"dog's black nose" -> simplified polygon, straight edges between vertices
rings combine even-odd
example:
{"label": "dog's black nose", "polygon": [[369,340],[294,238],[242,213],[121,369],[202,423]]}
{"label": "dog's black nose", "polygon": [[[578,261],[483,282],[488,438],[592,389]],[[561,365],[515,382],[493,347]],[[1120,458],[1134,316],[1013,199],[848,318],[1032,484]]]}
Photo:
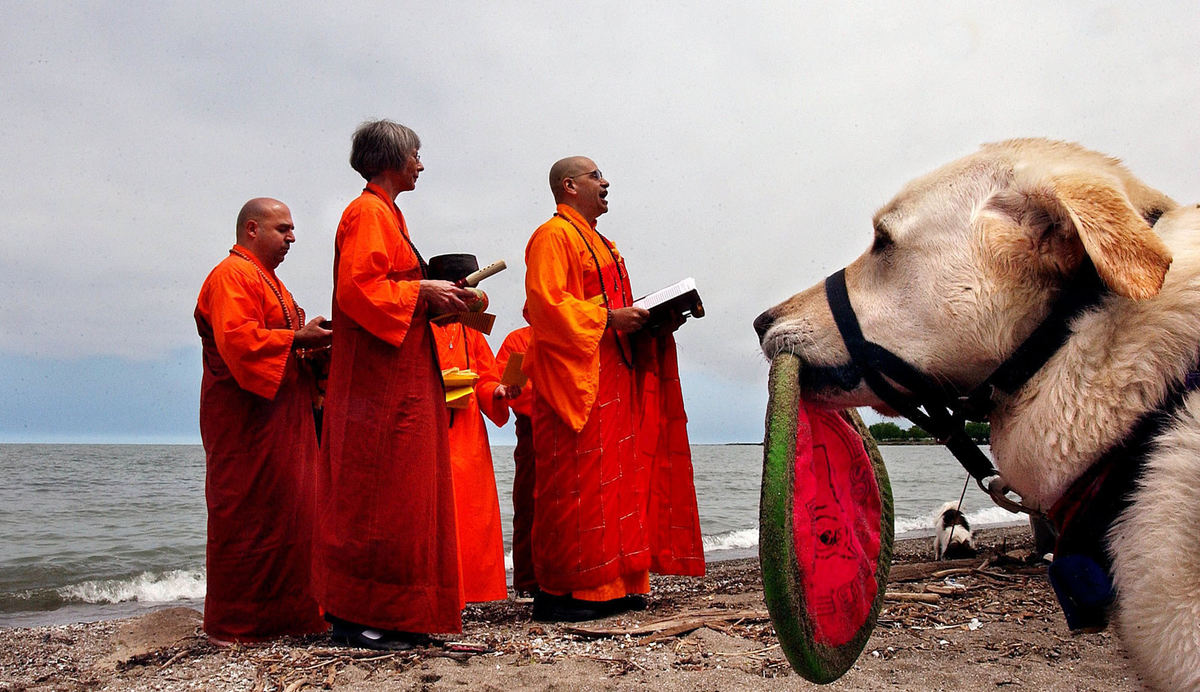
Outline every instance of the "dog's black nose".
{"label": "dog's black nose", "polygon": [[762,313],[754,319],[753,324],[754,328],[758,335],[760,341],[772,325],[775,319],[769,310]]}

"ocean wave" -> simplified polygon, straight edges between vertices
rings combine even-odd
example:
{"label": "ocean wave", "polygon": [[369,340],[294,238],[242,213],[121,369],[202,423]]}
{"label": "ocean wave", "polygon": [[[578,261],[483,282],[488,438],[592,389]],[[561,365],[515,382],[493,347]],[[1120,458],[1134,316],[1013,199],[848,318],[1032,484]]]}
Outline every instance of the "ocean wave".
{"label": "ocean wave", "polygon": [[206,575],[204,570],[173,570],[164,572],[144,572],[129,578],[88,581],[59,588],[57,592],[64,602],[87,603],[118,603],[132,601],[151,603],[159,603],[204,597],[206,590]]}
{"label": "ocean wave", "polygon": [[[1019,522],[1025,519],[1020,515],[1016,515],[997,505],[974,511],[966,511],[965,516],[972,527]],[[928,515],[913,517],[896,517],[894,526],[896,535],[914,531],[932,531],[934,527],[934,522],[940,506],[932,510]]]}
{"label": "ocean wave", "polygon": [[714,535],[703,536],[703,547],[706,552],[713,552],[729,550],[737,550],[753,548],[758,546],[759,530],[757,526],[752,528],[740,529]]}

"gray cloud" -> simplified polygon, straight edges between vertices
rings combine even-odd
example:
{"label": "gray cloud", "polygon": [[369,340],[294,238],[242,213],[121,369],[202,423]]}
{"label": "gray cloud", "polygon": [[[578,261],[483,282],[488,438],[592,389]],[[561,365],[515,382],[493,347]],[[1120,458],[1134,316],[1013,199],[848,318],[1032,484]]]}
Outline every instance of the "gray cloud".
{"label": "gray cloud", "polygon": [[[1041,135],[1073,140],[1125,159],[1135,173],[1183,202],[1200,197],[1197,15],[1187,3],[905,3],[901,5],[609,3],[579,8],[549,3],[342,3],[289,3],[269,7],[221,2],[183,9],[147,4],[9,5],[0,43],[0,145],[5,153],[0,168],[0,285],[5,295],[0,354],[41,358],[112,357],[157,360],[197,342],[191,315],[200,282],[233,242],[233,218],[245,198],[277,196],[292,206],[299,241],[279,273],[310,313],[328,313],[333,235],[341,210],[362,188],[346,161],[350,131],[363,119],[390,116],[420,133],[427,170],[416,189],[398,199],[422,252],[472,251],[484,262],[505,257],[513,268],[486,284],[499,317],[497,337],[520,324],[522,257],[527,235],[553,211],[544,177],[551,161],[576,152],[593,156],[612,183],[611,210],[599,227],[625,251],[639,294],[693,274],[705,295],[708,316],[679,333],[684,371],[705,373],[687,393],[694,423],[729,415],[709,400],[759,400],[765,368],[749,324],[756,313],[853,259],[868,243],[870,213],[908,179],[990,140]],[[761,425],[760,410],[743,413],[746,431]]]}

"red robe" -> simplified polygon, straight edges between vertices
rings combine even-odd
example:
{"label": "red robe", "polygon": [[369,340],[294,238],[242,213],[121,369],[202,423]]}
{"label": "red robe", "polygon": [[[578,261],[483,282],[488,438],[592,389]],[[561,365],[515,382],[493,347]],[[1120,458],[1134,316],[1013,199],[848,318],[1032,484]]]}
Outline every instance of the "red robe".
{"label": "red robe", "polygon": [[526,250],[526,307],[533,335],[523,368],[538,385],[533,414],[536,478],[533,559],[538,585],[553,592],[586,592],[617,583],[634,584],[647,569],[662,573],[700,575],[704,572],[702,545],[673,340],[639,335],[632,340],[606,327],[607,310],[630,306],[632,298],[624,263],[616,249],[569,206],[559,204],[556,215],[533,233]]}
{"label": "red robe", "polygon": [[[522,388],[522,393],[515,399],[507,400],[514,414],[515,422],[516,446],[513,453],[515,469],[512,492],[513,512],[512,554],[513,570],[513,588],[520,592],[535,592],[538,587],[533,567],[531,539],[534,509],[535,473],[534,451],[531,421],[534,395],[534,384],[529,380]],[[503,373],[512,354],[526,354],[531,337],[531,328],[527,326],[513,331],[506,337],[497,354],[497,372]]]}
{"label": "red robe", "polygon": [[459,324],[433,327],[441,369],[457,368],[477,373],[479,378],[465,408],[450,409],[449,439],[463,588],[466,602],[481,602],[507,599],[507,589],[502,526],[493,464],[483,414],[499,426],[508,420],[508,407],[493,397],[499,378],[491,348],[482,334]]}
{"label": "red robe", "polygon": [[398,208],[380,188],[371,185],[345,209],[335,240],[333,319],[334,346],[325,400],[322,460],[318,475],[318,503],[322,509],[314,549],[314,574],[319,601],[328,613],[349,621],[378,628],[423,633],[461,631],[461,598],[457,535],[443,387],[425,302],[418,296],[423,270]]}
{"label": "red robe", "polygon": [[280,280],[245,248],[237,247],[207,277],[198,297],[195,318],[203,349],[203,371],[200,408],[200,430],[206,454],[207,545],[206,550],[207,583],[203,630],[219,640],[250,642],[281,635],[324,631],[311,583],[311,541],[315,510],[313,488],[318,452],[313,416],[313,384],[310,372],[300,364],[292,350],[294,330],[303,325],[304,315]]}

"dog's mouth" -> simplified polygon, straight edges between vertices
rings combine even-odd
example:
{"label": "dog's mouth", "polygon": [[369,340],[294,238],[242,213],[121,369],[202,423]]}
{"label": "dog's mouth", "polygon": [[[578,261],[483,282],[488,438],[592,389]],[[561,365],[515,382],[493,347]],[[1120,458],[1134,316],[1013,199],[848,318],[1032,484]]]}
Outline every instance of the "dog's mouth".
{"label": "dog's mouth", "polygon": [[817,366],[805,364],[801,369],[800,378],[801,397],[805,400],[823,406],[834,408],[845,408],[863,406],[869,406],[884,416],[893,417],[900,416],[898,412],[882,403],[866,385],[858,367],[852,363],[832,366]]}
{"label": "dog's mouth", "polygon": [[802,392],[818,395],[839,394],[846,394],[856,389],[862,382],[862,375],[858,367],[851,363],[834,366],[818,366],[806,365],[801,369],[800,382]]}

